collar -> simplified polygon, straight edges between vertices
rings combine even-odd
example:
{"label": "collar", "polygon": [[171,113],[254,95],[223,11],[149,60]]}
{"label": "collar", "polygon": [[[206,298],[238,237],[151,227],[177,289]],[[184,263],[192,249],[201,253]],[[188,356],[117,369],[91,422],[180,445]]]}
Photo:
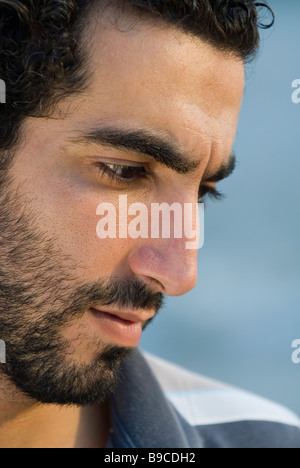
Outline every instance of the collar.
{"label": "collar", "polygon": [[158,381],[142,353],[137,349],[122,363],[121,378],[118,386],[111,398],[111,414],[112,430],[110,446],[116,448],[188,448],[199,444],[199,436],[194,428],[185,421],[167,399]]}

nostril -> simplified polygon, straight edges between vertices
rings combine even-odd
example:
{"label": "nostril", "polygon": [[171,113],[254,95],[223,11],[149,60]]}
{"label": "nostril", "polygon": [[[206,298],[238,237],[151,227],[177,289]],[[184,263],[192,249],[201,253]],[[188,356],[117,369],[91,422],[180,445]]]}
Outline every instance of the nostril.
{"label": "nostril", "polygon": [[155,284],[157,286],[163,291],[165,290],[165,288],[162,283],[158,280],[154,278],[149,278],[151,282]]}
{"label": "nostril", "polygon": [[144,282],[144,283],[152,285],[156,288],[154,289],[159,289],[159,291],[163,293],[165,290],[165,288],[163,284],[158,280],[152,277],[148,276],[140,276],[140,280],[141,278]]}

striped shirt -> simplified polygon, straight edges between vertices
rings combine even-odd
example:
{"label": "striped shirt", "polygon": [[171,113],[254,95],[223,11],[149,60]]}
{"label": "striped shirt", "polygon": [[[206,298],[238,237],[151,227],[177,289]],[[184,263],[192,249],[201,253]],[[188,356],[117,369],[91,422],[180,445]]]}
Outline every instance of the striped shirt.
{"label": "striped shirt", "polygon": [[292,412],[281,406],[247,392],[211,380],[136,349],[124,363],[122,369],[122,377],[117,389],[111,397],[111,410],[112,430],[107,448],[300,448],[300,421]]}

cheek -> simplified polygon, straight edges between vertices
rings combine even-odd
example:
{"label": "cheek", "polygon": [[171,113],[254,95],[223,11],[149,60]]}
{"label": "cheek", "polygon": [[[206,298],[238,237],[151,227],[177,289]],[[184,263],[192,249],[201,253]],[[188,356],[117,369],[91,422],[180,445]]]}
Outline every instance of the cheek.
{"label": "cheek", "polygon": [[[130,250],[129,240],[125,239],[100,239],[97,234],[96,230],[100,217],[96,215],[97,206],[104,201],[98,198],[96,199],[89,198],[83,199],[75,203],[71,201],[64,203],[63,209],[55,214],[56,221],[54,223],[55,230],[54,234],[59,240],[62,249],[64,253],[77,262],[86,270],[88,276],[95,279],[99,276],[110,276]],[[58,216],[60,219],[60,228],[58,228],[57,220]],[[58,206],[58,210],[62,208]]]}
{"label": "cheek", "polygon": [[[100,217],[96,213],[98,205],[106,201],[100,191],[92,188],[86,184],[60,177],[36,177],[23,174],[23,178],[15,181],[19,191],[27,216],[30,225],[55,243],[55,245],[62,255],[65,266],[70,266],[72,274],[94,281],[102,276],[110,276],[130,250],[129,240],[125,239],[99,239],[96,230]],[[67,259],[71,262],[66,265]]]}
{"label": "cheek", "polygon": [[97,234],[96,228],[100,218],[96,213],[98,205],[105,201],[98,196],[93,196],[89,194],[85,196],[72,196],[72,193],[65,193],[62,204],[61,199],[56,198],[52,208],[47,217],[46,223],[44,227],[48,234],[56,238],[62,251],[74,261],[80,263],[80,267],[85,269],[87,276],[94,279],[100,276],[110,276],[123,259],[127,254],[130,248],[128,239],[100,239]]}

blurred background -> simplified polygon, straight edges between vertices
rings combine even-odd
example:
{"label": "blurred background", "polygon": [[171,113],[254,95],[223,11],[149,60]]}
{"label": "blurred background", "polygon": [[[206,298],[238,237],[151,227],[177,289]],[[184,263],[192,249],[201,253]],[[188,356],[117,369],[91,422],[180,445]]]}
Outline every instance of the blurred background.
{"label": "blurred background", "polygon": [[300,2],[295,0],[270,0],[269,4],[276,13],[276,24],[273,30],[262,32],[262,46],[259,56],[246,70],[247,78],[244,100],[235,147],[239,165],[233,177],[220,184],[220,190],[227,194],[223,202],[208,201],[206,209],[205,246],[199,252],[199,285],[188,295],[178,298],[168,298],[166,307],[145,333],[142,343],[143,349],[197,372],[256,393],[286,405],[300,415],[300,366],[292,363],[292,341],[300,338],[300,182],[300,106],[292,103],[292,82],[300,77],[300,26]]}

